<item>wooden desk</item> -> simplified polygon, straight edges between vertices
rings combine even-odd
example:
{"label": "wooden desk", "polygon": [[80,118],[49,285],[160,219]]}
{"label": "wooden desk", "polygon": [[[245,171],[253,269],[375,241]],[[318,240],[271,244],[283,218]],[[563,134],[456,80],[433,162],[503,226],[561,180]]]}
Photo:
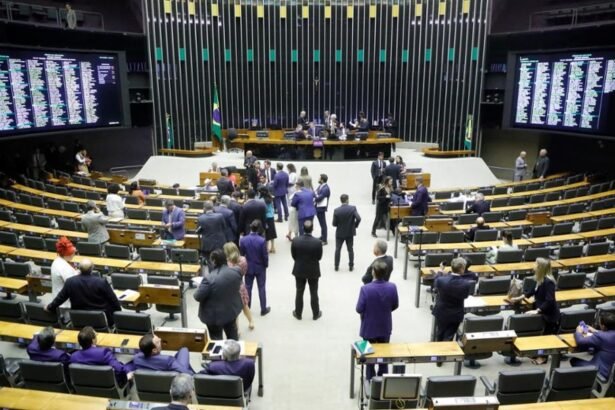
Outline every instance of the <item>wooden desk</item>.
{"label": "wooden desk", "polygon": [[584,239],[589,240],[600,237],[606,237],[615,236],[615,228],[610,228],[608,229],[602,229],[593,231],[585,232],[580,232],[578,235],[582,237]]}
{"label": "wooden desk", "polygon": [[596,211],[590,211],[589,214],[591,214],[592,217],[596,217],[609,216],[615,215],[615,207],[611,208],[609,208]]}
{"label": "wooden desk", "polygon": [[551,365],[549,373],[551,375],[552,370],[558,367],[561,359],[561,354],[568,351],[568,345],[555,335],[546,335],[542,336],[521,337],[516,339],[513,344],[513,348],[516,354],[521,357],[551,356]]}
{"label": "wooden desk", "polygon": [[1,255],[5,255],[10,253],[14,251],[19,248],[4,245],[0,245],[0,253]]}
{"label": "wooden desk", "polygon": [[134,225],[152,227],[156,227],[161,228],[162,226],[162,222],[160,221],[145,220],[135,219],[130,219],[127,218],[120,220],[119,223],[127,225]]}
{"label": "wooden desk", "polygon": [[579,289],[565,290],[556,291],[556,299],[557,303],[561,306],[566,306],[575,304],[580,303],[588,303],[595,304],[600,303],[605,300],[605,296],[593,289],[588,288]]}
{"label": "wooden desk", "polygon": [[606,297],[611,298],[615,298],[615,286],[606,286],[604,287],[599,287],[593,288],[593,289],[601,294]]}
{"label": "wooden desk", "polygon": [[79,217],[79,213],[64,211],[38,207],[19,203],[12,202],[4,199],[0,199],[0,205],[14,210],[19,210],[27,212],[47,215],[52,216],[62,217],[72,219]]}
{"label": "wooden desk", "polygon": [[579,234],[565,234],[563,235],[559,235],[531,238],[529,240],[532,244],[537,245],[552,243],[558,243],[576,241],[583,239]]}
{"label": "wooden desk", "polygon": [[25,280],[11,278],[5,277],[0,277],[0,292],[6,292],[7,294],[16,293],[22,294],[27,292],[28,286],[28,282]]}
{"label": "wooden desk", "polygon": [[107,194],[107,190],[103,188],[101,188],[94,186],[80,184],[72,182],[66,183],[66,187],[68,187],[72,189],[78,189],[82,190],[98,192],[106,195]]}
{"label": "wooden desk", "polygon": [[[491,265],[492,268],[499,274],[514,272],[520,272],[533,271],[536,262],[532,261],[530,262],[504,263]],[[557,268],[562,266],[556,261],[551,261],[552,268]]]}
{"label": "wooden desk", "polygon": [[[484,249],[501,246],[504,243],[501,239],[496,241],[488,241],[472,242],[470,243],[475,250]],[[525,239],[516,239],[512,242],[519,247],[528,247],[532,245],[532,241]]]}
{"label": "wooden desk", "polygon": [[[455,230],[462,231],[466,231],[471,229],[471,228],[476,226],[476,224],[454,224],[453,227]],[[496,222],[494,223],[490,223],[486,224],[488,225],[490,229],[500,229],[509,227],[509,225],[505,222]]]}
{"label": "wooden desk", "polygon": [[577,345],[576,341],[574,337],[574,333],[567,333],[565,334],[559,334],[558,337],[563,341],[570,347],[570,351],[571,353],[576,351],[577,347]]}
{"label": "wooden desk", "polygon": [[491,296],[471,296],[464,300],[464,311],[467,313],[490,313],[499,312],[505,310],[511,310],[519,307],[522,310],[527,310],[530,306],[529,301],[525,300],[525,299],[516,304],[510,304],[505,299],[507,295],[493,295]]}
{"label": "wooden desk", "polygon": [[65,236],[69,238],[80,239],[86,239],[87,241],[88,235],[86,232],[73,231],[57,229],[50,229],[46,234],[46,235],[55,236]]}
{"label": "wooden desk", "polygon": [[446,251],[469,250],[474,249],[470,243],[462,242],[457,243],[446,243],[424,244],[421,245],[415,244],[408,245],[410,253],[418,252],[420,247],[420,251]]}
{"label": "wooden desk", "polygon": [[[482,276],[481,274],[486,274],[495,273],[491,265],[471,265],[471,271],[476,273]],[[431,271],[437,272],[441,269],[438,267],[422,267],[421,270],[421,276],[431,275]],[[445,267],[444,270],[446,272],[450,272],[450,267]]]}
{"label": "wooden desk", "polygon": [[591,213],[587,212],[583,212],[579,213],[571,214],[555,216],[551,216],[550,219],[552,223],[557,223],[575,221],[585,219],[589,219],[593,217]]}
{"label": "wooden desk", "polygon": [[22,248],[15,248],[11,253],[10,251],[10,256],[16,256],[28,259],[36,260],[53,261],[58,255],[54,252],[42,251],[38,250],[34,250]]}
{"label": "wooden desk", "polygon": [[0,227],[3,227],[11,224],[11,222],[3,221],[0,220]]}
{"label": "wooden desk", "polygon": [[[127,271],[144,271],[167,272],[180,272],[180,265],[176,263],[148,262],[138,261],[130,263],[127,267]],[[186,264],[182,264],[182,271],[184,275],[193,276],[197,276],[198,273],[200,273],[201,265]]]}
{"label": "wooden desk", "polygon": [[611,254],[601,255],[584,257],[564,259],[558,259],[558,262],[564,267],[587,266],[596,265],[600,265],[611,262],[615,262],[615,255]]}
{"label": "wooden desk", "polygon": [[82,259],[87,259],[91,260],[93,264],[99,267],[108,267],[121,269],[125,269],[132,262],[129,260],[115,259],[111,258],[107,258],[88,256],[75,255],[73,259],[74,262],[79,263]]}
{"label": "wooden desk", "polygon": [[25,343],[32,340],[34,334],[39,332],[44,328],[41,326],[37,326],[10,322],[0,321],[0,340],[4,341],[11,342]]}
{"label": "wooden desk", "polygon": [[1,227],[5,230],[10,230],[20,232],[40,234],[43,235],[48,233],[52,229],[48,227],[44,227],[15,223],[11,223]]}
{"label": "wooden desk", "polygon": [[135,354],[139,352],[139,341],[142,336],[138,335],[118,334],[97,332],[97,346],[111,348],[115,353],[122,354]]}
{"label": "wooden desk", "polygon": [[107,229],[110,237],[110,242],[114,244],[131,245],[139,247],[149,246],[153,246],[154,242],[158,239],[157,233],[149,231],[136,231],[124,229]]}

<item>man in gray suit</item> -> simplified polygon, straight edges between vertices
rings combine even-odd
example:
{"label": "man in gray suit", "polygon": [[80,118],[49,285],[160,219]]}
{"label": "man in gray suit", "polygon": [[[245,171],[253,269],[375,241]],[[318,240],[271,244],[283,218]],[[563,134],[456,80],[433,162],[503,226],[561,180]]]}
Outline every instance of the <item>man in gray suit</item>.
{"label": "man in gray suit", "polygon": [[198,227],[197,231],[201,236],[201,254],[208,260],[211,252],[216,249],[222,249],[225,243],[227,242],[226,235],[227,228],[225,219],[223,215],[219,213],[214,213],[214,207],[212,201],[204,201],[204,213],[199,216],[198,221]]}
{"label": "man in gray suit", "polygon": [[346,242],[346,246],[349,254],[349,270],[353,272],[354,264],[354,256],[353,245],[354,237],[356,234],[356,229],[359,225],[361,218],[355,206],[349,205],[348,200],[349,198],[347,194],[342,194],[340,198],[342,205],[334,210],[332,225],[336,228],[336,244],[334,260],[335,266],[334,265],[335,271],[339,270],[340,257],[342,245]]}
{"label": "man in gray suit", "polygon": [[89,200],[86,205],[87,209],[87,213],[81,216],[81,222],[88,234],[88,242],[103,244],[109,241],[109,235],[105,226],[109,219],[102,213],[93,200]]}
{"label": "man in gray suit", "polygon": [[542,180],[547,175],[550,165],[550,160],[547,154],[547,149],[540,149],[539,156],[534,167],[533,174],[533,178],[538,178]]}
{"label": "man in gray suit", "polygon": [[518,157],[515,162],[515,166],[514,177],[513,179],[516,183],[517,181],[521,181],[524,179],[526,171],[527,171],[527,164],[525,159],[526,155],[526,151],[521,151]]}

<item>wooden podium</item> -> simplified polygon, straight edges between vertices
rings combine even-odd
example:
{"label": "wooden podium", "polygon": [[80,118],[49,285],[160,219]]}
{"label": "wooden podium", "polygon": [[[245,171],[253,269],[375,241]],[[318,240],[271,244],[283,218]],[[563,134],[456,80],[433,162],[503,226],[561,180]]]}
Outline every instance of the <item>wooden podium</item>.
{"label": "wooden podium", "polygon": [[417,185],[416,180],[416,178],[420,176],[423,177],[423,185],[428,188],[430,187],[431,174],[429,173],[410,173],[406,174],[406,184],[405,188],[408,189],[416,189]]}
{"label": "wooden podium", "polygon": [[156,232],[148,231],[136,231],[124,229],[107,229],[110,237],[109,242],[113,244],[131,245],[139,247],[143,247],[154,246],[154,242],[158,239],[158,235]]}
{"label": "wooden podium", "polygon": [[199,184],[200,186],[205,185],[205,180],[210,179],[211,180],[211,184],[216,184],[221,175],[219,172],[200,172],[199,175]]}
{"label": "wooden podium", "polygon": [[206,329],[177,328],[165,327],[157,327],[154,332],[161,340],[162,350],[176,351],[183,347],[187,347],[189,351],[203,351],[208,342],[208,335]]}
{"label": "wooden podium", "polygon": [[424,225],[427,231],[434,232],[447,232],[453,230],[453,218],[434,218],[432,219],[426,219]]}

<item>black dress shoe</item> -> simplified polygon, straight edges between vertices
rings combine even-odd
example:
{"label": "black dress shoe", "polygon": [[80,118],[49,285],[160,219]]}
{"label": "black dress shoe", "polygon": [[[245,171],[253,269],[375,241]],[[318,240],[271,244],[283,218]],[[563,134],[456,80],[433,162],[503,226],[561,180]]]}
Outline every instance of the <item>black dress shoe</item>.
{"label": "black dress shoe", "polygon": [[322,311],[320,311],[317,313],[318,314],[314,316],[313,319],[315,321],[322,317]]}
{"label": "black dress shoe", "polygon": [[336,272],[339,271],[339,267],[337,266],[334,267],[334,268]]}
{"label": "black dress shoe", "polygon": [[299,315],[298,315],[296,311],[294,311],[292,312],[293,318],[294,316],[297,320],[301,320],[303,318]]}
{"label": "black dress shoe", "polygon": [[353,266],[349,266],[349,271],[352,272],[354,268]]}
{"label": "black dress shoe", "polygon": [[268,314],[269,312],[270,314],[271,309],[272,308],[268,307],[263,311],[261,311],[261,316],[264,316]]}
{"label": "black dress shoe", "polygon": [[377,238],[377,237],[376,233],[372,232],[371,235],[372,237]]}

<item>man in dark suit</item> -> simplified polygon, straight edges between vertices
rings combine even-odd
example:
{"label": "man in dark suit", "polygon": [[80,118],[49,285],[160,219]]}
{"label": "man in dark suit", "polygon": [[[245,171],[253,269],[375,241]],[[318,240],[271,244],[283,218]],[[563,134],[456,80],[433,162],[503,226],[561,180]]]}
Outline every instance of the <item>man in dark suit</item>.
{"label": "man in dark suit", "polygon": [[294,195],[291,202],[291,206],[295,207],[297,211],[299,228],[299,232],[302,236],[303,232],[304,222],[309,220],[311,223],[316,212],[314,201],[315,196],[313,191],[305,187],[303,180],[298,180],[296,184],[298,189]]}
{"label": "man in dark suit", "polygon": [[284,170],[282,163],[277,163],[277,172],[275,172],[273,179],[272,187],[274,199],[274,205],[277,212],[277,222],[282,222],[282,214],[284,214],[284,220],[288,220],[289,210],[288,212],[287,193],[289,181],[289,175]]}
{"label": "man in dark suit", "polygon": [[481,230],[486,230],[490,229],[489,225],[485,224],[485,221],[483,217],[477,217],[476,221],[476,225],[466,232],[465,236],[468,241],[473,242],[474,240],[476,231]]}
{"label": "man in dark suit", "polygon": [[253,381],[255,373],[255,364],[253,359],[240,357],[241,347],[237,341],[231,339],[227,339],[222,350],[222,356],[223,360],[218,360],[210,362],[207,366],[201,373],[212,375],[223,375],[238,376],[242,378],[244,392],[249,390]]}
{"label": "man in dark suit", "polygon": [[250,190],[247,195],[248,199],[243,206],[240,218],[239,226],[238,228],[241,234],[246,235],[250,234],[250,225],[253,221],[259,219],[263,224],[266,220],[266,206],[264,202],[255,199],[256,193],[255,191]]}
{"label": "man in dark suit", "polygon": [[162,223],[165,228],[163,235],[168,239],[182,240],[185,236],[185,214],[184,209],[176,206],[173,200],[165,200],[165,208],[162,215]]}
{"label": "man in dark suit", "polygon": [[214,213],[214,207],[212,201],[204,201],[204,213],[197,218],[198,227],[197,231],[201,236],[201,252],[202,256],[208,259],[211,252],[216,249],[221,249],[227,241],[225,232],[227,228],[224,216],[219,213]]}
{"label": "man in dark suit", "polygon": [[417,176],[416,179],[417,187],[410,204],[411,208],[411,214],[414,216],[423,216],[427,215],[428,211],[428,205],[431,200],[428,193],[427,188],[423,184],[423,180],[422,176]]}
{"label": "man in dark suit", "polygon": [[271,161],[269,160],[264,160],[264,168],[260,171],[260,175],[264,176],[266,184],[268,185],[273,183],[276,172],[276,170],[271,167]]}
{"label": "man in dark suit", "polygon": [[384,155],[383,151],[378,153],[378,158],[372,162],[370,171],[372,179],[372,205],[375,205],[376,193],[378,189],[378,185],[381,183],[384,170],[386,165],[384,159]]}
{"label": "man in dark suit", "polygon": [[489,202],[485,201],[483,193],[477,193],[475,197],[475,201],[471,206],[467,208],[466,213],[475,213],[481,216],[486,212],[490,212],[491,211]]}
{"label": "man in dark suit", "polygon": [[437,293],[435,305],[432,312],[436,322],[436,341],[451,341],[464,317],[464,300],[469,296],[470,292],[471,282],[461,277],[465,271],[466,261],[462,258],[454,258],[451,263],[451,268],[452,272],[448,274],[445,273],[435,279],[434,284],[434,289]]}
{"label": "man in dark suit", "polygon": [[82,310],[93,310],[104,311],[109,325],[113,326],[114,322],[113,317],[113,312],[122,310],[118,299],[108,282],[105,279],[92,275],[93,263],[88,259],[82,259],[79,266],[80,274],[73,276],[66,280],[65,284],[52,302],[46,306],[45,310],[52,312],[56,310],[65,301],[70,299],[71,309]]}
{"label": "man in dark suit", "polygon": [[191,376],[184,374],[178,374],[173,379],[170,390],[171,403],[166,406],[153,408],[152,410],[189,410],[188,404],[193,404],[195,394],[194,381]]}
{"label": "man in dark suit", "polygon": [[386,269],[381,279],[388,282],[391,274],[393,270],[393,259],[390,255],[386,255],[388,245],[386,241],[382,240],[377,240],[373,248],[373,252],[376,257],[372,263],[368,267],[365,274],[362,278],[362,282],[365,284],[371,283],[373,279],[372,273],[374,264],[379,261],[385,262]]}
{"label": "man in dark suit", "polygon": [[535,178],[544,179],[549,171],[550,164],[550,160],[547,154],[547,150],[542,148],[539,152],[539,157],[538,157],[533,170],[533,177]]}
{"label": "man in dark suit", "polygon": [[250,234],[242,237],[240,241],[240,252],[245,257],[248,264],[248,269],[245,278],[245,283],[248,294],[250,297],[250,307],[252,299],[252,289],[254,281],[256,278],[259,294],[259,298],[261,310],[261,316],[268,314],[272,308],[267,306],[266,299],[266,271],[268,267],[268,254],[266,240],[259,233],[262,229],[261,221],[255,219],[250,226],[251,230]]}
{"label": "man in dark suit", "polygon": [[[361,319],[360,336],[371,343],[389,343],[392,330],[392,312],[398,308],[399,304],[398,295],[396,287],[392,282],[385,281],[383,277],[387,268],[386,264],[382,261],[376,261],[373,265],[373,273],[374,281],[365,285],[361,288],[356,308],[357,313],[361,314]],[[375,374],[375,365],[367,365],[366,372],[366,379],[370,381]],[[386,365],[379,365],[378,374],[379,376],[388,372],[388,366]]]}
{"label": "man in dark suit", "polygon": [[57,349],[54,347],[55,339],[55,330],[49,326],[43,329],[36,335],[35,335],[30,343],[27,347],[27,352],[31,360],[45,362],[60,362],[66,365],[70,362],[70,355],[63,350]]}
{"label": "man in dark suit", "polygon": [[322,257],[323,246],[321,241],[312,236],[313,226],[312,221],[304,221],[303,229],[305,233],[292,239],[291,248],[291,253],[294,263],[292,274],[296,277],[296,288],[295,309],[292,316],[301,321],[303,308],[303,295],[307,283],[309,285],[312,311],[314,320],[318,320],[322,315],[319,305],[318,290],[318,283],[320,275],[320,269],[319,262]]}
{"label": "man in dark suit", "polygon": [[127,380],[127,375],[132,369],[132,365],[124,365],[116,359],[110,348],[96,347],[96,333],[92,327],[86,326],[78,333],[78,342],[82,350],[77,350],[71,355],[70,364],[76,364],[109,366],[113,368],[116,379],[120,385],[124,385]]}
{"label": "man in dark suit", "polygon": [[570,363],[572,367],[583,366],[597,366],[600,376],[607,380],[610,372],[615,362],[615,312],[602,310],[600,313],[599,320],[599,329],[595,329],[589,325],[585,328],[578,326],[574,334],[574,338],[580,351],[593,350],[593,356],[590,361],[577,358],[571,358]]}
{"label": "man in dark suit", "polygon": [[339,271],[341,248],[345,241],[349,256],[349,270],[353,272],[354,262],[354,254],[353,247],[354,237],[356,234],[356,229],[359,225],[361,218],[355,206],[349,205],[348,202],[348,194],[341,194],[340,199],[342,205],[334,210],[332,225],[337,228],[336,231],[336,244],[334,264],[335,271]]}
{"label": "man in dark suit", "polygon": [[218,180],[216,184],[219,195],[231,195],[234,191],[234,187],[232,181],[228,177],[228,170],[224,169],[221,169],[221,176]]}
{"label": "man in dark suit", "polygon": [[235,191],[231,196],[231,200],[228,206],[234,213],[237,229],[236,241],[237,245],[240,232],[242,232],[243,228],[240,224],[240,220],[243,207],[239,201],[243,198],[243,194],[239,191]]}
{"label": "man in dark suit", "polygon": [[174,356],[162,355],[161,339],[153,333],[147,333],[140,339],[139,344],[140,353],[135,354],[133,361],[133,366],[138,369],[161,371],[172,371],[192,375],[194,372],[190,365],[189,358],[189,352],[187,347],[181,347]]}
{"label": "man in dark suit", "polygon": [[250,164],[251,165],[246,166],[246,178],[249,184],[248,190],[256,190],[259,182],[259,172],[258,163],[256,160],[255,162]]}
{"label": "man in dark suit", "polygon": [[327,229],[326,217],[326,213],[328,209],[328,205],[330,196],[330,189],[328,185],[328,176],[325,174],[321,174],[319,180],[319,186],[317,187],[315,195],[316,215],[320,226],[321,232],[320,240],[323,242],[323,245],[327,245],[328,234]]}
{"label": "man in dark suit", "polygon": [[389,165],[387,165],[383,172],[384,177],[389,176],[392,178],[393,190],[395,190],[399,183],[401,171],[401,166],[395,163],[395,159],[391,156],[389,159]]}
{"label": "man in dark suit", "polygon": [[237,225],[234,212],[228,207],[231,201],[230,196],[225,195],[220,198],[220,204],[214,207],[214,212],[223,215],[226,225],[225,235],[226,237],[226,242],[232,242],[236,240],[238,235],[237,229]]}

